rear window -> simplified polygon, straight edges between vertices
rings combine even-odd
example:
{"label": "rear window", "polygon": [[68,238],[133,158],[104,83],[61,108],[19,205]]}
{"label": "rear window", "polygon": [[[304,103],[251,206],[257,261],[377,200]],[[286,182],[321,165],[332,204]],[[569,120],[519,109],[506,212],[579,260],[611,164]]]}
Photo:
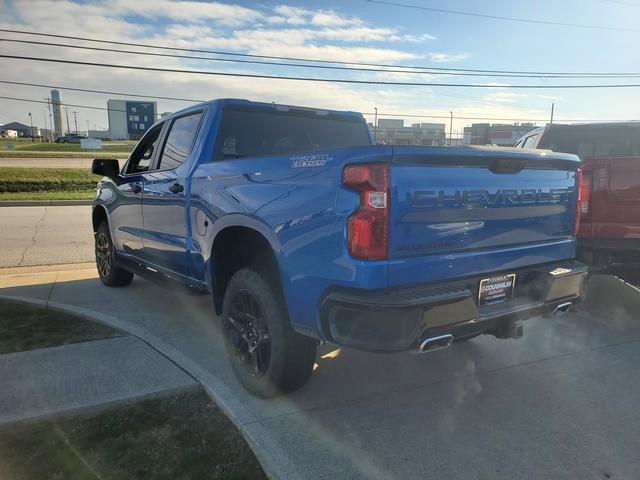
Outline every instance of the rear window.
{"label": "rear window", "polygon": [[279,156],[305,152],[310,152],[352,147],[372,145],[364,119],[353,116],[331,114],[319,115],[312,111],[293,111],[283,112],[265,108],[225,107],[223,114],[216,147],[216,159],[226,159],[268,156]]}
{"label": "rear window", "polygon": [[540,147],[560,152],[577,154],[580,158],[604,157],[617,157],[640,156],[640,125],[622,125],[586,126],[557,126],[550,129],[544,136]]}

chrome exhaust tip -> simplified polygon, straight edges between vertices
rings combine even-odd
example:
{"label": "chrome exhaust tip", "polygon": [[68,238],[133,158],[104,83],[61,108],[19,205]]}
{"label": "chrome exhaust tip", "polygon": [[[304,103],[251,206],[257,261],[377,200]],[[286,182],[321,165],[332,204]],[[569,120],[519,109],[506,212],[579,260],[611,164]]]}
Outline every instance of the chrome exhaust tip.
{"label": "chrome exhaust tip", "polygon": [[416,352],[416,353],[421,354],[426,353],[445,348],[449,347],[453,343],[454,339],[453,334],[445,334],[439,336],[427,338],[428,339],[423,340]]}
{"label": "chrome exhaust tip", "polygon": [[573,302],[565,302],[556,306],[553,312],[553,316],[557,316],[568,312],[573,304]]}

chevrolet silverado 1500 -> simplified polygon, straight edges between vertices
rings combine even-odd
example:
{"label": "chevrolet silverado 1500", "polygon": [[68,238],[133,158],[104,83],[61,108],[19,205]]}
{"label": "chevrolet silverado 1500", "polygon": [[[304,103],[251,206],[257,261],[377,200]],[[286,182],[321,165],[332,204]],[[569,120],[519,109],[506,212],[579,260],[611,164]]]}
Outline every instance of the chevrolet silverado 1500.
{"label": "chevrolet silverado 1500", "polygon": [[425,353],[487,332],[503,339],[522,336],[521,320],[540,314],[565,311],[579,299],[586,268],[574,260],[580,175],[579,160],[575,155],[532,150],[374,145],[362,114],[276,105],[237,100],[216,100],[180,111],[158,121],[139,142],[122,169],[116,160],[95,159],[92,172],[105,176],[99,183],[93,210],[97,267],[103,284],[114,287],[130,284],[134,274],[213,295],[213,307],[221,319],[229,360],[242,385],[258,396],[267,397],[295,390],[307,381],[313,369],[317,344],[325,342],[376,352],[413,351]]}

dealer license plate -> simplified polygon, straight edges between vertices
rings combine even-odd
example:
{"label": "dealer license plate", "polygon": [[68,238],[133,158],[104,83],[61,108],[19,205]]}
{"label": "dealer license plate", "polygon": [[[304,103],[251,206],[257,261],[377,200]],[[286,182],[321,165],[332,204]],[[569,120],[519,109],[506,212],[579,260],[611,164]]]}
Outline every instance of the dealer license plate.
{"label": "dealer license plate", "polygon": [[507,275],[501,275],[483,279],[480,282],[478,297],[478,306],[489,305],[503,302],[512,298],[516,279],[516,274],[509,274]]}

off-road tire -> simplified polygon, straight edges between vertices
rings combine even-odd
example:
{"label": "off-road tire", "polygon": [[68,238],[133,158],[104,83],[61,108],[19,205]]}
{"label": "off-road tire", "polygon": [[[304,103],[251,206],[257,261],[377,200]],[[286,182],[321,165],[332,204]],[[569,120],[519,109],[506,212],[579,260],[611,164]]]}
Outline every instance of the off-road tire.
{"label": "off-road tire", "polygon": [[117,265],[116,261],[116,252],[110,234],[109,228],[107,222],[102,222],[95,231],[95,242],[96,264],[101,282],[105,285],[111,287],[122,287],[130,284],[135,274]]}
{"label": "off-road tire", "polygon": [[[249,392],[261,398],[269,398],[294,391],[302,387],[308,380],[313,370],[316,352],[316,340],[299,334],[292,329],[282,293],[277,279],[270,273],[268,268],[255,266],[238,270],[232,277],[225,291],[222,317],[225,345],[229,361],[238,379]],[[260,325],[259,329],[254,330],[262,340],[257,348],[269,347],[268,361],[259,369],[251,363],[253,359],[248,352],[247,336],[255,340],[255,336],[247,335],[248,329],[238,329],[239,318],[229,319],[235,316],[247,319],[244,315],[240,315],[238,302],[252,297],[253,312],[248,318],[262,318],[254,323]],[[241,338],[239,331],[244,331],[245,339]]]}

